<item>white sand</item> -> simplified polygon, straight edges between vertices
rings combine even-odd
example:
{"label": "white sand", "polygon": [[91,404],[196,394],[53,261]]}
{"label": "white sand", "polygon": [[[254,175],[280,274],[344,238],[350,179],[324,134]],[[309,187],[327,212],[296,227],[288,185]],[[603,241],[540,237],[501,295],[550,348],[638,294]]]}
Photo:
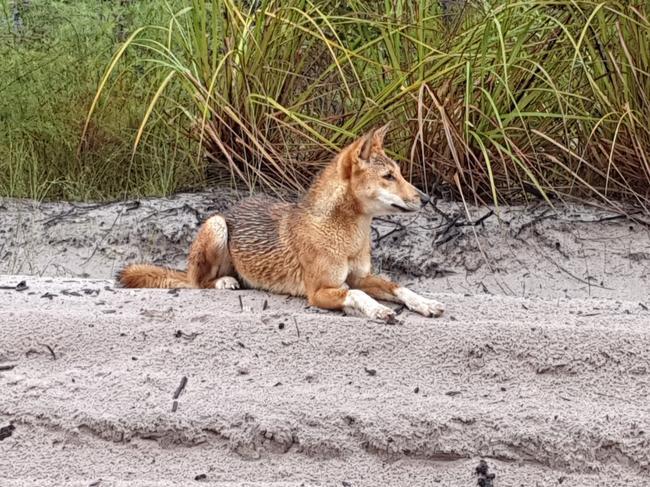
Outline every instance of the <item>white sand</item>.
{"label": "white sand", "polygon": [[[575,222],[610,216],[584,208],[565,208],[554,217],[527,226],[544,211],[504,210],[501,226],[493,216],[475,230],[489,264],[484,263],[471,227],[453,227],[462,234],[442,245],[434,245],[436,218],[426,214],[377,243],[377,264],[417,290],[447,303],[448,311],[441,319],[426,319],[403,310],[400,324],[392,326],[307,308],[303,300],[253,291],[182,291],[113,289],[113,282],[105,279],[127,259],[157,257],[181,265],[185,245],[208,208],[200,195],[168,201],[151,200],[128,212],[114,205],[87,210],[53,204],[35,208],[25,202],[0,201],[0,286],[10,287],[25,279],[28,290],[0,289],[0,428],[13,424],[12,434],[0,441],[0,485],[166,486],[193,485],[245,486],[477,485],[476,466],[483,457],[495,475],[493,486],[542,486],[645,485],[650,471],[650,305],[648,280],[650,241],[646,226],[620,219],[595,223]],[[184,376],[188,380],[173,412],[173,396]],[[396,228],[392,222],[377,222],[378,236]],[[437,269],[456,272],[437,279],[427,278]],[[61,210],[70,214],[54,223],[44,224]],[[186,208],[186,204],[199,209],[197,217]]]}

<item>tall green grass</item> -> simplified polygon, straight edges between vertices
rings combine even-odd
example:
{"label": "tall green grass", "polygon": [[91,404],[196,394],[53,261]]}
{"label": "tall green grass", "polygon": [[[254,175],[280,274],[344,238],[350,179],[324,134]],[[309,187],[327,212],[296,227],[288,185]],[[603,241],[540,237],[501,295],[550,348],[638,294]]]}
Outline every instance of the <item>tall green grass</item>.
{"label": "tall green grass", "polygon": [[[127,170],[131,162],[131,145],[152,88],[140,82],[141,73],[149,67],[140,62],[136,53],[129,53],[123,60],[126,68],[107,85],[107,98],[99,105],[95,116],[88,128],[83,152],[77,153],[85,120],[100,79],[116,48],[137,25],[161,22],[167,17],[160,3],[84,0],[74,1],[32,0],[28,2],[0,1],[0,196],[76,199],[103,199],[123,195],[126,188],[130,194],[168,194],[184,184],[192,185],[200,175],[189,170],[186,137],[152,127],[152,136],[135,159],[132,178],[127,177]],[[18,28],[14,19],[14,4],[21,6]]]}
{"label": "tall green grass", "polygon": [[[497,203],[521,199],[565,197],[597,198],[610,204],[624,197],[646,204],[649,181],[650,39],[649,8],[645,2],[539,1],[474,3],[455,19],[443,14],[439,1],[354,1],[262,0],[254,11],[236,0],[197,1],[173,15],[165,26],[148,28],[128,41],[127,48],[139,51],[164,77],[147,113],[153,113],[173,86],[185,93],[173,99],[174,109],[194,136],[197,156],[215,174],[227,173],[234,184],[271,190],[303,188],[317,168],[350,139],[387,120],[396,121],[390,147],[413,179],[426,188],[437,186]],[[140,130],[145,135],[149,129],[146,116]],[[155,40],[162,31],[166,41]]]}
{"label": "tall green grass", "polygon": [[597,199],[610,206],[625,198],[647,205],[650,179],[650,6],[645,2],[550,1],[472,2],[446,13],[438,0],[260,0],[192,0],[155,11],[162,17],[135,24],[97,82],[95,99],[85,98],[89,109],[82,136],[71,137],[78,147],[77,170],[82,172],[96,131],[111,125],[110,110],[121,103],[133,103],[138,121],[129,120],[128,148],[123,133],[114,151],[120,154],[120,177],[111,179],[105,195],[130,194],[160,190],[158,182],[143,192],[156,157],[170,189],[183,185],[231,184],[246,190],[291,191],[306,187],[317,169],[355,137],[389,120],[394,122],[388,145],[411,179],[430,192],[452,192],[482,203],[563,198]]}

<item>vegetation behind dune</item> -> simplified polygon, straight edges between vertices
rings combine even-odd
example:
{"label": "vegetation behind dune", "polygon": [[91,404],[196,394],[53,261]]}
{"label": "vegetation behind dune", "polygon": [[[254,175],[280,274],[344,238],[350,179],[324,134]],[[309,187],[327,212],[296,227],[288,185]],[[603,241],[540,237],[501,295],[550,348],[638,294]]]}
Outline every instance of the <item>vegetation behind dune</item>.
{"label": "vegetation behind dune", "polygon": [[485,203],[560,198],[596,199],[611,206],[624,199],[646,204],[650,177],[650,12],[647,2],[607,2],[579,1],[473,2],[341,0],[184,1],[4,1],[0,53],[0,195],[43,198],[98,199],[161,194],[225,183],[246,190],[284,191],[302,189],[320,167],[353,138],[389,120],[393,122],[389,146],[410,177],[427,191]]}

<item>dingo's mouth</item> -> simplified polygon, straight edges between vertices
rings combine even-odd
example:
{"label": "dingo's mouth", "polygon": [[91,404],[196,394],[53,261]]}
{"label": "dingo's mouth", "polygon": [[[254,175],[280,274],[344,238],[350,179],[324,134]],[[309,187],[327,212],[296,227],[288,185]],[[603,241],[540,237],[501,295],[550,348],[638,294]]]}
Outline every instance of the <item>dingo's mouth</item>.
{"label": "dingo's mouth", "polygon": [[401,212],[414,212],[418,210],[418,208],[412,207],[407,207],[392,203],[391,206],[397,209]]}

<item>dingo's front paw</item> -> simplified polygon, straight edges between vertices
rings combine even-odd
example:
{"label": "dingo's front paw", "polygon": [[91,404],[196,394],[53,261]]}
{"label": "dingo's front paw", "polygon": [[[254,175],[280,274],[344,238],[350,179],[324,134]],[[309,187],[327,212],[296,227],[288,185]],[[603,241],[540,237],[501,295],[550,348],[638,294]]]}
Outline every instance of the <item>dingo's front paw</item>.
{"label": "dingo's front paw", "polygon": [[216,280],[214,285],[215,289],[230,289],[232,290],[239,289],[240,285],[236,278],[229,276],[225,276]]}
{"label": "dingo's front paw", "polygon": [[420,297],[420,299],[412,303],[406,305],[411,310],[428,317],[437,317],[441,316],[445,312],[445,308],[444,304],[434,300]]}
{"label": "dingo's front paw", "polygon": [[369,311],[367,316],[372,319],[384,321],[388,323],[392,323],[395,321],[396,315],[394,310],[388,307],[382,305],[378,305],[377,307],[370,310]]}
{"label": "dingo's front paw", "polygon": [[366,317],[372,319],[385,321],[390,323],[395,321],[395,312],[390,308],[382,305],[362,291],[354,289],[348,291],[344,304],[344,310],[347,314]]}
{"label": "dingo's front paw", "polygon": [[413,292],[406,288],[398,288],[395,294],[404,304],[408,309],[428,317],[439,317],[445,312],[445,305],[435,300],[423,297]]}

